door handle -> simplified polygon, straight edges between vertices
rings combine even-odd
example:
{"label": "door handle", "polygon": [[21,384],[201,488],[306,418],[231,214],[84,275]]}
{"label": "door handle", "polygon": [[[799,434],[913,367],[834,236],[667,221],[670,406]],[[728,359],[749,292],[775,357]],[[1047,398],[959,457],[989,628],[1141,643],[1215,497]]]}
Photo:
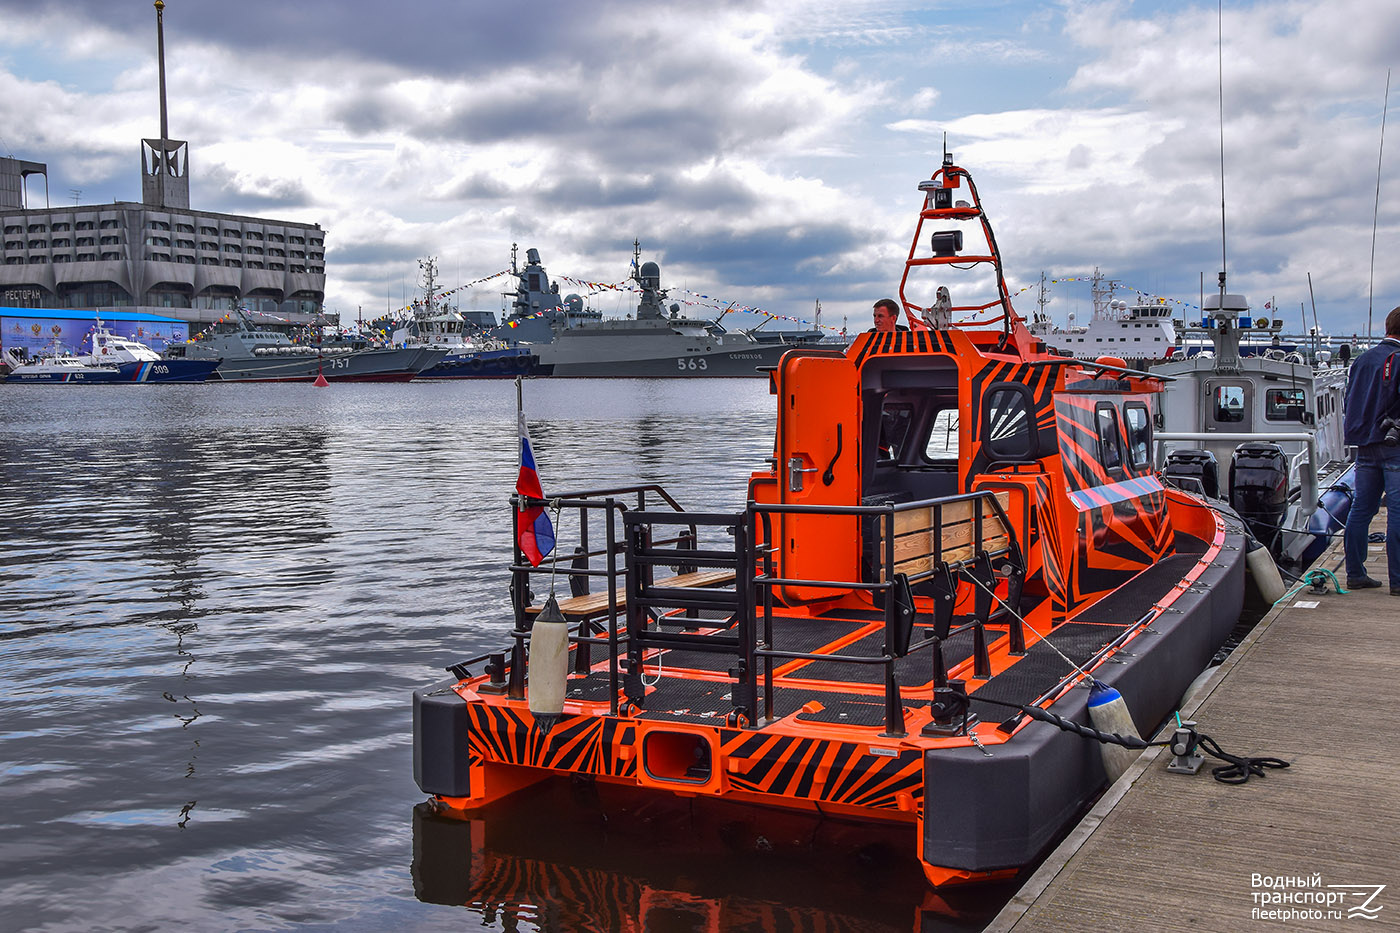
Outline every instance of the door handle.
{"label": "door handle", "polygon": [[789,468],[789,490],[795,492],[804,490],[802,474],[809,472],[819,472],[816,467],[810,468],[802,468],[803,458],[795,456],[790,458],[788,466]]}

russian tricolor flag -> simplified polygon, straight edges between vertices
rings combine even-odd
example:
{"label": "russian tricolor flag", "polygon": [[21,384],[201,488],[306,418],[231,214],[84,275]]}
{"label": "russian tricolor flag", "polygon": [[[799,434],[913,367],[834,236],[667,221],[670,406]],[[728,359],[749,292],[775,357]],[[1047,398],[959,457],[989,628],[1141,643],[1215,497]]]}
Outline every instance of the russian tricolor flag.
{"label": "russian tricolor flag", "polygon": [[[522,508],[517,516],[518,546],[532,566],[538,566],[555,547],[555,532],[544,505],[536,504]],[[539,501],[544,498],[532,451],[523,410],[518,417],[520,448],[520,466],[516,486],[516,493]]]}

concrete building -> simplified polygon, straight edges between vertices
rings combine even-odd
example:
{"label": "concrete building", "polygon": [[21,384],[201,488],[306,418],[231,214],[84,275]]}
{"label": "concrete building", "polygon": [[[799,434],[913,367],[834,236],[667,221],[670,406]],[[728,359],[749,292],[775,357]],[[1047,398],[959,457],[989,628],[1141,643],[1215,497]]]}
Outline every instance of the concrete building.
{"label": "concrete building", "polygon": [[[190,209],[188,144],[168,137],[163,52],[163,2],[156,1],[160,67],[160,138],[141,140],[142,201],[85,206],[49,207],[46,164],[0,157],[0,306],[24,308],[120,309],[172,316],[193,323],[208,323],[237,306],[279,315],[304,323],[321,314],[325,285],[325,233],[319,225]],[[34,207],[28,188],[32,175],[44,175],[44,207]]]}

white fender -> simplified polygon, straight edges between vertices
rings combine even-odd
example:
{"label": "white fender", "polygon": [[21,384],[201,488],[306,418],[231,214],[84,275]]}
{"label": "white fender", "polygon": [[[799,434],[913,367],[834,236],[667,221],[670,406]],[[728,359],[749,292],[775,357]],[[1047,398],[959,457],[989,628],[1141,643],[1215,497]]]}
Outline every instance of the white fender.
{"label": "white fender", "polygon": [[552,594],[534,622],[531,630],[527,668],[527,694],[529,709],[542,733],[547,736],[562,714],[567,679],[568,659],[568,626]]}
{"label": "white fender", "polygon": [[[1091,722],[1097,730],[1107,733],[1114,733],[1127,737],[1140,738],[1125,701],[1119,692],[1111,686],[1095,680],[1091,687],[1088,703],[1088,710]],[[1110,743],[1100,743],[1102,758],[1110,783],[1114,782],[1141,753],[1142,749],[1132,749]]]}
{"label": "white fender", "polygon": [[1247,569],[1266,602],[1272,605],[1285,595],[1286,589],[1275,562],[1267,548],[1260,546],[1246,554]]}

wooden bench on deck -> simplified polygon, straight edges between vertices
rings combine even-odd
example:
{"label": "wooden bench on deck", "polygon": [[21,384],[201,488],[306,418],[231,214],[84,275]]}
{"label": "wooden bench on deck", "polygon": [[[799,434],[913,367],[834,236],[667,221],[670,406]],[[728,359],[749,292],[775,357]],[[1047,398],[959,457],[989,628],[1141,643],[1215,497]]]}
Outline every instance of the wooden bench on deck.
{"label": "wooden bench on deck", "polygon": [[[927,506],[894,513],[894,561],[891,575],[900,573],[913,576],[933,569],[941,546],[941,560],[950,565],[976,557],[976,516],[979,509],[982,513],[982,549],[990,553],[1006,549],[1011,539],[1007,528],[996,513],[981,499],[969,499],[941,506],[942,528],[936,524],[936,507]],[[876,536],[874,559],[877,567],[882,567],[885,559],[885,545],[882,537]],[[995,496],[1003,509],[1007,506],[1010,494],[998,491]],[[881,521],[876,529],[885,527]]]}
{"label": "wooden bench on deck", "polygon": [[[655,580],[650,587],[657,589],[681,589],[714,587],[732,583],[735,579],[735,572],[730,569],[693,572]],[[609,607],[608,593],[604,591],[559,600],[559,608],[565,619],[572,622],[595,619],[607,615]],[[616,591],[616,606],[619,611],[626,610],[626,587],[619,587]],[[530,605],[525,611],[527,616],[533,617],[542,611],[543,605]]]}

